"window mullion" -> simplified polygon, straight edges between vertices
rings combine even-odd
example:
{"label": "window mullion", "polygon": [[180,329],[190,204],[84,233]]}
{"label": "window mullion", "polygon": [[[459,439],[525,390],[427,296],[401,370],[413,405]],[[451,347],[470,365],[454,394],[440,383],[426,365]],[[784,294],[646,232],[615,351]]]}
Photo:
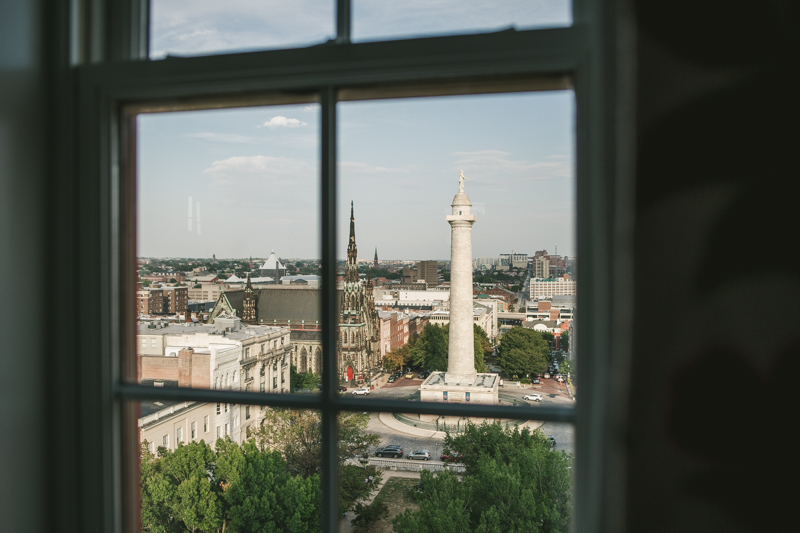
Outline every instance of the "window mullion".
{"label": "window mullion", "polygon": [[351,0],[337,0],[336,22],[337,28],[336,44],[349,44],[351,40]]}
{"label": "window mullion", "polygon": [[325,87],[321,92],[321,242],[322,278],[321,303],[323,358],[322,381],[323,385],[322,430],[322,532],[332,532],[338,528],[338,474],[336,389],[338,372],[336,356],[337,350],[336,338],[338,318],[338,309],[336,303],[336,87]]}

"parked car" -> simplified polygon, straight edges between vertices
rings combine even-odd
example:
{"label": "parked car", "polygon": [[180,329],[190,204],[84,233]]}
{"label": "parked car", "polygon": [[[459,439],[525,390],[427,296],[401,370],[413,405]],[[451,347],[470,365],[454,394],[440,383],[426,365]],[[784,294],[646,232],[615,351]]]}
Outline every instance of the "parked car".
{"label": "parked car", "polygon": [[396,381],[398,379],[393,375],[389,377],[387,381],[388,383],[392,383]]}
{"label": "parked car", "polygon": [[409,453],[407,456],[408,459],[415,459],[427,461],[430,460],[431,456],[430,452],[426,450],[416,450],[416,451]]}
{"label": "parked car", "polygon": [[551,446],[554,447],[555,447],[556,443],[556,441],[555,437],[551,435],[547,435],[546,438],[551,442]]}
{"label": "parked car", "polygon": [[347,391],[347,387],[345,386],[338,386],[337,390],[342,392]]}
{"label": "parked car", "polygon": [[457,452],[453,452],[449,454],[443,454],[439,457],[441,461],[450,462],[462,462],[464,458],[463,454]]}
{"label": "parked car", "polygon": [[423,379],[427,378],[430,374],[431,372],[427,370],[422,370],[418,375],[419,378]]}
{"label": "parked car", "polygon": [[412,379],[414,376],[413,372],[409,372],[405,374],[405,378],[410,379]]}
{"label": "parked car", "polygon": [[367,387],[361,387],[357,389],[356,389],[351,393],[354,395],[367,395],[370,393],[370,389]]}
{"label": "parked car", "polygon": [[540,394],[528,394],[530,395],[523,396],[523,400],[532,401],[537,401],[537,402],[541,401],[542,395]]}
{"label": "parked car", "polygon": [[550,378],[550,374],[549,373],[545,373],[543,377],[546,379],[549,379]]}
{"label": "parked car", "polygon": [[532,384],[540,384],[540,379],[537,377],[532,380]]}
{"label": "parked car", "polygon": [[384,447],[377,449],[375,453],[376,457],[388,457],[399,458],[403,456],[403,450],[401,446],[397,445],[388,445]]}

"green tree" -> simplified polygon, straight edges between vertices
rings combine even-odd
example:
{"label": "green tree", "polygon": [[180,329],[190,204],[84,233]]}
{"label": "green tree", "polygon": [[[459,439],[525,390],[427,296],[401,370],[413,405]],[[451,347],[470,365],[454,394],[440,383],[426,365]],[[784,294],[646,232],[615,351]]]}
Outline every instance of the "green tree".
{"label": "green tree", "polygon": [[[339,474],[339,512],[342,513],[349,510],[353,510],[359,503],[363,504],[375,490],[382,477],[382,473],[373,466],[364,467],[348,464],[340,467]],[[370,484],[365,482],[369,476],[373,476],[373,483]]]}
{"label": "green tree", "polygon": [[551,451],[550,444],[539,431],[503,429],[499,423],[469,426],[464,434],[458,436],[446,435],[445,450],[457,449],[465,454],[466,471],[462,482],[452,473],[446,470],[435,477],[428,471],[421,472],[421,493],[417,496],[419,511],[405,511],[393,521],[396,532],[472,531],[481,533],[530,532],[560,533],[568,531],[571,508],[571,482],[570,469],[572,457],[566,453]]}
{"label": "green tree", "polygon": [[320,384],[321,378],[320,376],[310,371],[308,372],[298,372],[295,365],[290,365],[290,383],[292,391],[301,390],[310,390],[315,388]]}
{"label": "green tree", "polygon": [[254,532],[262,533],[284,531],[308,533],[319,530],[320,508],[320,482],[318,474],[309,477],[293,476],[287,471],[287,464],[277,451],[260,452],[254,442],[250,441],[240,447],[235,444],[218,447],[218,470],[226,460],[233,468],[227,472],[230,476],[228,484],[224,484],[224,497],[227,504],[231,530],[237,532]]}
{"label": "green tree", "polygon": [[430,370],[446,370],[448,358],[448,337],[445,329],[433,324],[427,324],[422,333],[411,348],[411,363],[417,365],[421,364]]}
{"label": "green tree", "polygon": [[503,335],[498,352],[498,363],[506,373],[520,375],[533,373],[540,374],[547,368],[549,351],[549,345],[544,339],[541,333],[530,329],[517,326],[511,329]]}
{"label": "green tree", "polygon": [[377,522],[388,517],[389,513],[388,506],[381,500],[377,499],[368,505],[361,503],[355,505],[354,510],[357,515],[352,524],[359,530],[368,530]]}
{"label": "green tree", "polygon": [[213,450],[202,441],[179,446],[174,452],[159,447],[158,458],[144,449],[141,457],[142,521],[144,531],[158,532],[187,531],[193,532],[212,530],[222,526],[224,506],[218,494],[218,488],[213,486],[208,472],[212,471],[215,457]]}
{"label": "green tree", "polygon": [[420,484],[423,492],[417,498],[419,509],[415,511],[407,509],[392,520],[395,532],[402,533],[459,533],[471,531],[469,510],[471,502],[470,486],[459,481],[455,474],[448,470],[442,471],[435,477],[430,470],[420,470]]}
{"label": "green tree", "polygon": [[384,355],[384,366],[387,370],[392,371],[400,369],[411,361],[411,348],[416,342],[416,338],[412,343],[410,340],[409,344],[398,347]]}
{"label": "green tree", "polygon": [[[253,433],[253,437],[261,450],[278,450],[286,460],[289,472],[307,477],[319,473],[321,464],[321,417],[318,411],[275,408],[266,410],[264,420],[260,428]],[[366,431],[369,420],[369,415],[357,412],[340,412],[338,420],[339,442],[339,460],[342,465],[346,460],[360,457],[380,443],[380,436]]]}

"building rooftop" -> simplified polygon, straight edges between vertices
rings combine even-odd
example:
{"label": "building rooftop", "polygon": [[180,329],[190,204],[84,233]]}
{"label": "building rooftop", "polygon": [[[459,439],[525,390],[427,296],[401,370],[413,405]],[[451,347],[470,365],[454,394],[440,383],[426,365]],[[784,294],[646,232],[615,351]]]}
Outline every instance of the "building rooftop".
{"label": "building rooftop", "polygon": [[[154,322],[152,323],[141,323],[137,324],[137,334],[142,335],[191,335],[201,333],[222,335],[223,333],[218,325],[212,324],[184,323],[172,323]],[[265,335],[285,329],[280,327],[263,325],[241,325],[239,329],[232,331],[225,332],[225,337],[235,340],[245,340],[252,337]]]}

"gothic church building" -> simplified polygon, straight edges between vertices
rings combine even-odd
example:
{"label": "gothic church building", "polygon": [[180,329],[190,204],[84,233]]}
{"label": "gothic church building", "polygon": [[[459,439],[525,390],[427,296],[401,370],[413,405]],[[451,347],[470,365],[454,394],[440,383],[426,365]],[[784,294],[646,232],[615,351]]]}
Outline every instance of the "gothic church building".
{"label": "gothic church building", "polygon": [[[208,323],[214,323],[215,318],[223,313],[239,316],[244,324],[281,326],[291,328],[292,362],[299,372],[311,371],[319,374],[322,370],[322,358],[320,296],[319,289],[293,285],[273,285],[258,289],[253,288],[248,275],[247,282],[243,290],[222,292],[209,316]],[[355,236],[354,210],[351,203],[350,231],[343,287],[337,291],[337,303],[340,309],[337,342],[337,368],[340,381],[368,378],[370,371],[381,368],[379,320],[374,302],[373,287],[370,274],[364,283],[359,277]]]}

